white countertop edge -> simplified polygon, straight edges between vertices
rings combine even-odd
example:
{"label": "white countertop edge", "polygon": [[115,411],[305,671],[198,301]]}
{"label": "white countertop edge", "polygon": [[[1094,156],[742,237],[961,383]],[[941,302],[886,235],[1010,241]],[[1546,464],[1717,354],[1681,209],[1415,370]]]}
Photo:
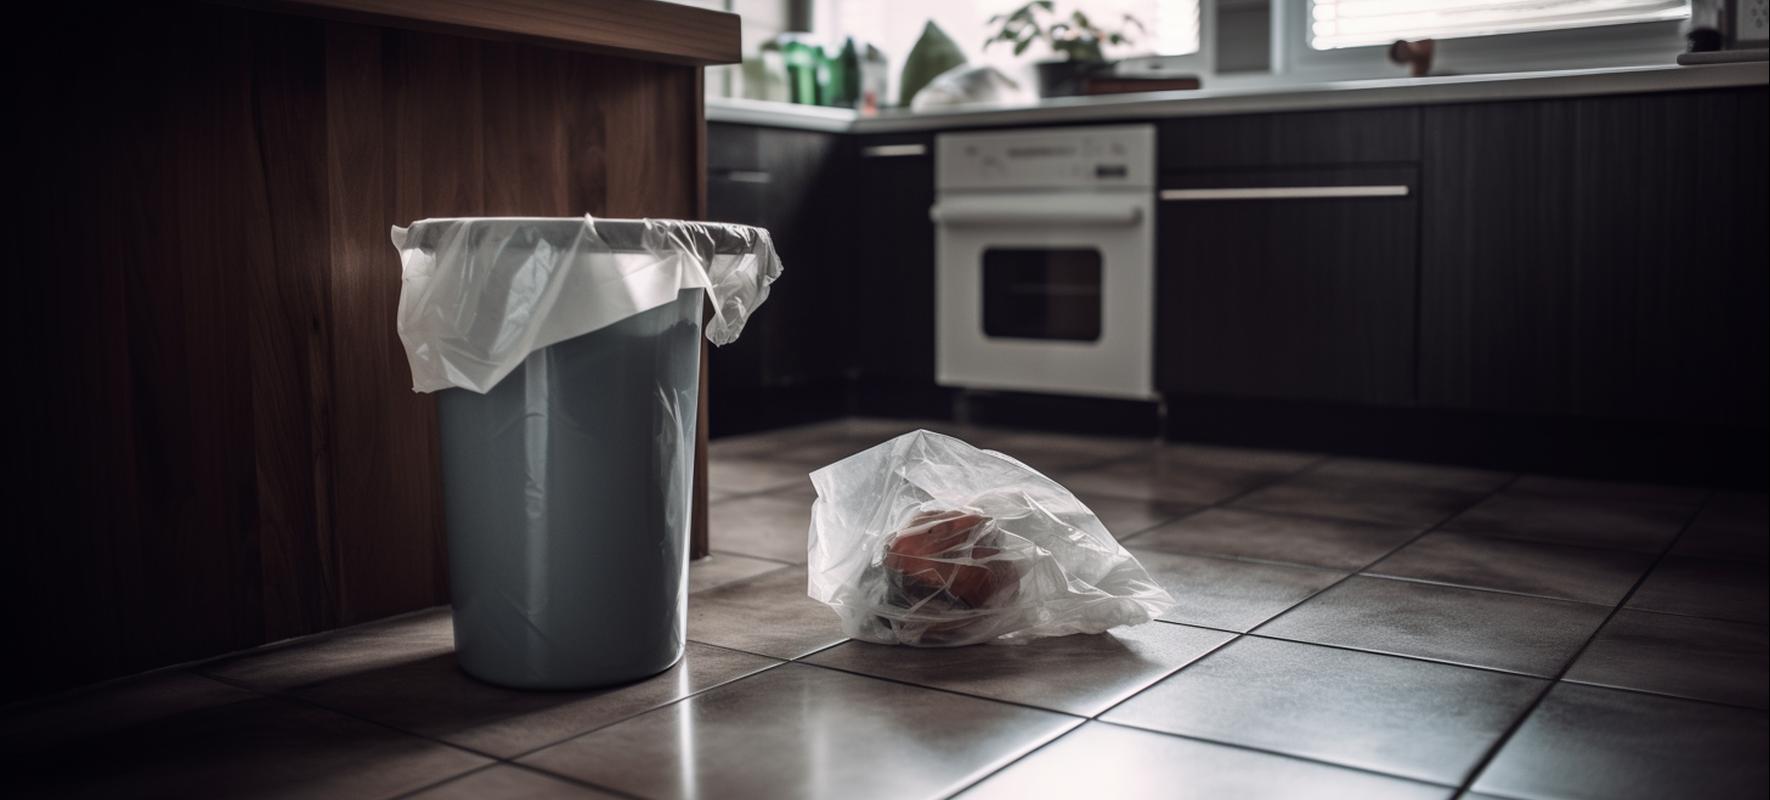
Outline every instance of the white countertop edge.
{"label": "white countertop edge", "polygon": [[707,121],[838,133],[850,131],[860,116],[853,110],[734,98],[709,98],[705,99]]}
{"label": "white countertop edge", "polygon": [[831,132],[877,133],[939,130],[984,126],[1031,125],[1076,121],[1115,120],[1508,100],[1708,89],[1770,84],[1770,61],[1691,66],[1651,66],[1370,80],[1053,99],[1032,106],[960,108],[917,113],[893,112],[865,119],[850,111],[762,101],[708,98],[708,120]]}

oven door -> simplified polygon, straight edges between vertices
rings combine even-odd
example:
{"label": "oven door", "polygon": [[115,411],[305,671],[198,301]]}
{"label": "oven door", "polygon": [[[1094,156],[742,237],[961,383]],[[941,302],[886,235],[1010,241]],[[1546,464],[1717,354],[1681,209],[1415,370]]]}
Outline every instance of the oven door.
{"label": "oven door", "polygon": [[1124,193],[1031,193],[942,196],[930,213],[937,226],[937,380],[945,386],[1141,399],[1154,398],[1152,374],[1153,310],[1153,196],[1146,192]]}

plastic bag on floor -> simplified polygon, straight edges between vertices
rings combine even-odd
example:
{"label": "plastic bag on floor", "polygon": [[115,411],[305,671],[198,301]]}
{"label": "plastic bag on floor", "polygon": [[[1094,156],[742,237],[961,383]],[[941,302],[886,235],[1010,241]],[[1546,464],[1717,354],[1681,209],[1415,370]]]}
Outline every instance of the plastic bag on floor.
{"label": "plastic bag on floor", "polygon": [[810,477],[816,489],[809,540],[809,596],[834,608],[849,636],[871,642],[925,646],[960,646],[997,640],[1102,632],[1116,626],[1146,623],[1175,605],[1173,599],[1111,535],[1093,512],[1062,486],[1015,459],[944,435],[921,430],[903,435],[814,472]]}

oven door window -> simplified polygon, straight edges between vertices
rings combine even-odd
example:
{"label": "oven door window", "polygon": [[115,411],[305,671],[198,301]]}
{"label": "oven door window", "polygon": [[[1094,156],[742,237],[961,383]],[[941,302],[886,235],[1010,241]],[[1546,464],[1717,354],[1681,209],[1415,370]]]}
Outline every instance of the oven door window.
{"label": "oven door window", "polygon": [[1047,340],[1097,341],[1101,334],[1102,294],[1102,257],[1097,249],[987,248],[982,255],[983,330],[987,337]]}

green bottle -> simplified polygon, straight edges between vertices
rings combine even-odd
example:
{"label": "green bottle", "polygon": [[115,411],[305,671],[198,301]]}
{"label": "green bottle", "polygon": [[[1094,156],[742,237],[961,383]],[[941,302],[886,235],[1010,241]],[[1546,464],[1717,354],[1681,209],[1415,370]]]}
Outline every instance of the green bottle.
{"label": "green bottle", "polygon": [[807,44],[794,35],[783,43],[782,50],[787,72],[790,102],[815,105],[818,101],[818,75],[820,63],[824,58],[821,47]]}
{"label": "green bottle", "polygon": [[852,37],[847,37],[836,57],[831,61],[828,88],[828,101],[825,105],[846,108],[854,108],[859,100],[862,69],[858,45]]}

